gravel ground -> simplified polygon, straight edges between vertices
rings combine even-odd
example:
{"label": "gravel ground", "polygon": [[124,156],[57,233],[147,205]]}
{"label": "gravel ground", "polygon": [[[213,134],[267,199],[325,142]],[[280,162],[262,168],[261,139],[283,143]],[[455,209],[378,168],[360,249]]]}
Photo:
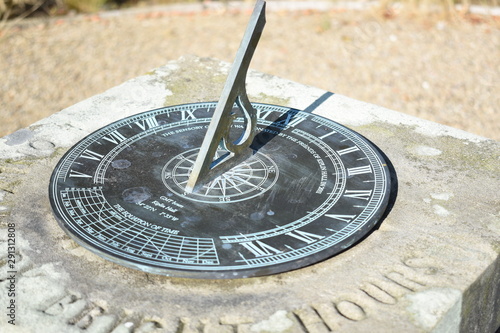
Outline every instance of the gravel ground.
{"label": "gravel ground", "polygon": [[[253,69],[328,90],[495,139],[500,141],[500,20],[491,18],[460,18],[444,21],[434,18],[409,19],[402,16],[385,19],[366,12],[342,10],[317,11],[313,10],[280,10],[267,12],[267,24],[251,65]],[[6,135],[73,104],[187,54],[232,61],[249,18],[250,11],[233,9],[188,12],[151,10],[115,15],[98,15],[27,21],[0,30],[0,91],[1,111],[0,136]]]}

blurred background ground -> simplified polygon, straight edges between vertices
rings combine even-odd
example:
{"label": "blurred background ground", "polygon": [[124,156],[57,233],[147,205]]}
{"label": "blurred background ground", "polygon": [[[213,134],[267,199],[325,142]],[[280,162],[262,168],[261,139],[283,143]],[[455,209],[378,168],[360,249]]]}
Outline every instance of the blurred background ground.
{"label": "blurred background ground", "polygon": [[[267,12],[267,25],[251,64],[253,69],[330,91],[458,128],[500,141],[500,17],[454,13],[445,17],[441,14],[429,15],[400,13],[396,10],[348,10],[340,8],[327,10],[282,8]],[[93,14],[27,19],[13,23],[7,22],[0,26],[0,136],[6,135],[60,110],[187,54],[232,62],[250,15],[252,3],[230,4],[203,10],[203,3],[195,3],[187,10],[169,9],[165,7],[149,7]]]}

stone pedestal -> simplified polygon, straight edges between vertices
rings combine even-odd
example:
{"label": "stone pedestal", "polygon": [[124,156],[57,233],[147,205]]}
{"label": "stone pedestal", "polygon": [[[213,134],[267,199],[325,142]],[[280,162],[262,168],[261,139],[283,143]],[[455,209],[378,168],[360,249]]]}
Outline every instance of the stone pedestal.
{"label": "stone pedestal", "polygon": [[391,211],[380,227],[356,246],[334,257],[306,268],[267,277],[232,280],[197,280],[173,278],[148,274],[111,263],[80,247],[65,234],[53,217],[48,198],[48,182],[54,166],[67,149],[89,133],[111,122],[136,113],[163,106],[218,99],[229,68],[228,64],[209,59],[185,57],[75,105],[0,140],[0,305],[3,309],[0,322],[2,332],[313,332],[494,332],[500,325],[500,296],[499,143],[471,134],[314,88],[260,73],[250,71],[246,87],[251,100],[309,110],[343,124],[363,134],[385,152],[396,170],[398,193]]}

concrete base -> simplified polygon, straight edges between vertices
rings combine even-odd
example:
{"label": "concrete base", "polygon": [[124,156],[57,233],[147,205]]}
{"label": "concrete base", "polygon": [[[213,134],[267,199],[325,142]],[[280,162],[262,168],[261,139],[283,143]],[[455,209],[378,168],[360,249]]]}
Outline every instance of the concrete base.
{"label": "concrete base", "polygon": [[52,215],[47,190],[52,169],[64,152],[81,138],[112,121],[143,111],[167,105],[218,99],[229,68],[228,64],[209,59],[184,57],[99,95],[79,103],[0,140],[0,290],[0,331],[6,332],[278,332],[494,332],[500,325],[500,289],[499,150],[498,142],[317,89],[256,72],[250,72],[247,81],[250,100],[305,109],[342,123],[367,137],[387,154],[397,172],[398,194],[392,210],[378,229],[356,246],[330,259],[303,269],[267,277],[236,280],[191,280],[152,275],[119,266],[100,258],[74,243],[60,228]]}

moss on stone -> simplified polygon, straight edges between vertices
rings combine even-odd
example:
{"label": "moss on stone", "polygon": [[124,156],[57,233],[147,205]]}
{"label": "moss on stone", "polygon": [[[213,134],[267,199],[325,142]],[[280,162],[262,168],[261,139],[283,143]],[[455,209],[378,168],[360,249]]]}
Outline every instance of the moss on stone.
{"label": "moss on stone", "polygon": [[216,101],[219,97],[223,88],[227,75],[220,71],[214,71],[214,66],[219,65],[210,59],[196,61],[188,59],[192,64],[181,71],[175,76],[166,78],[166,88],[173,93],[166,97],[164,104],[166,106],[189,103],[199,102]]}
{"label": "moss on stone", "polygon": [[[227,68],[223,68],[219,62],[209,58],[192,59],[188,57],[183,61],[191,62],[189,66],[183,66],[183,71],[178,71],[177,75],[165,78],[165,86],[172,94],[166,97],[164,105],[168,106],[188,103],[214,101],[218,101],[227,78]],[[260,93],[258,96],[249,96],[250,102],[255,102],[278,105],[288,105],[290,99]]]}
{"label": "moss on stone", "polygon": [[[466,140],[449,136],[427,136],[416,131],[415,127],[407,126],[396,126],[391,124],[379,122],[376,122],[365,125],[352,128],[360,132],[370,140],[375,140],[380,137],[381,142],[395,138],[403,142],[407,154],[407,158],[416,162],[418,161],[423,162],[433,160],[439,160],[444,165],[448,165],[455,170],[460,171],[475,170],[479,169],[492,174],[492,175],[500,173],[500,165],[498,162],[498,146],[492,145],[491,142],[482,142],[476,143]],[[424,146],[433,148],[442,152],[439,154],[433,155],[417,154],[415,148]]]}

